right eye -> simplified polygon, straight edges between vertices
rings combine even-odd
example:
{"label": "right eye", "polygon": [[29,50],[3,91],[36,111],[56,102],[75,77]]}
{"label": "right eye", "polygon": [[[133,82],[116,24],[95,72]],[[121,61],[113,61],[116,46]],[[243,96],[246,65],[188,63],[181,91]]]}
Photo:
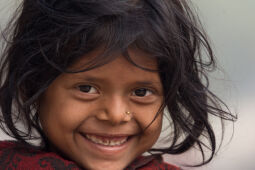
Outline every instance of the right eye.
{"label": "right eye", "polygon": [[148,96],[152,94],[152,91],[148,89],[144,88],[139,88],[141,89],[136,89],[133,93],[134,96],[140,97],[144,97]]}
{"label": "right eye", "polygon": [[97,94],[98,92],[96,88],[90,85],[79,85],[78,87],[79,91],[83,92],[84,93]]}

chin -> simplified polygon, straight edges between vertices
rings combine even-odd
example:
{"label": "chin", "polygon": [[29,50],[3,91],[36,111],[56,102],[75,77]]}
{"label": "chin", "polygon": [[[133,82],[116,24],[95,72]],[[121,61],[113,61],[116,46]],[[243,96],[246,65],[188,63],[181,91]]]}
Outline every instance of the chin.
{"label": "chin", "polygon": [[103,161],[99,160],[101,161],[97,161],[94,163],[90,162],[90,163],[82,166],[83,168],[91,170],[121,170],[125,169],[128,165],[130,163],[118,162],[107,161]]}

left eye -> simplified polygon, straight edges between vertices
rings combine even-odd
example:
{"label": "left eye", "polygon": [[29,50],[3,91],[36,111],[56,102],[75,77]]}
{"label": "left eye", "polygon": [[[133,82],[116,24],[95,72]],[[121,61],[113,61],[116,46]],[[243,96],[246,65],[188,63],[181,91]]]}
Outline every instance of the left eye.
{"label": "left eye", "polygon": [[93,94],[98,93],[97,89],[95,87],[88,85],[79,85],[78,88],[81,92],[88,93],[92,93]]}
{"label": "left eye", "polygon": [[139,97],[144,97],[152,94],[152,91],[145,88],[140,88],[142,89],[137,89],[131,94]]}

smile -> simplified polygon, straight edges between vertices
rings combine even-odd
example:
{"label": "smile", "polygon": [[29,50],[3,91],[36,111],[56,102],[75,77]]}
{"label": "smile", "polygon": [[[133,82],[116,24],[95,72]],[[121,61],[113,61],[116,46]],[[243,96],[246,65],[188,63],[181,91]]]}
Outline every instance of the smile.
{"label": "smile", "polygon": [[100,144],[100,145],[113,147],[115,146],[119,146],[123,144],[128,141],[128,136],[120,136],[122,137],[118,136],[119,137],[115,136],[102,136],[91,134],[85,134],[85,137],[90,141],[96,144]]}
{"label": "smile", "polygon": [[90,133],[86,133],[80,132],[80,133],[83,138],[84,146],[82,147],[86,147],[91,153],[96,154],[101,156],[99,157],[104,157],[104,159],[108,159],[110,157],[116,159],[130,149],[131,146],[135,143],[136,139],[136,135],[126,134],[106,134]]}

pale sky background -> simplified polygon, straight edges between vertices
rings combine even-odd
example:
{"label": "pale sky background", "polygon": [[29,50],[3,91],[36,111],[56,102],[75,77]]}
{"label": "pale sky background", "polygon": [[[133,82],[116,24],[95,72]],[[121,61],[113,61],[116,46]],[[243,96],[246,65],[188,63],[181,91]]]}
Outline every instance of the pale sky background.
{"label": "pale sky background", "polygon": [[[231,142],[229,144],[230,133],[232,129],[232,125],[228,124],[226,129],[227,135],[219,153],[211,163],[203,167],[197,168],[191,168],[195,170],[255,170],[255,132],[254,134],[255,126],[255,89],[255,66],[255,0],[191,0],[199,10],[200,17],[209,36],[213,45],[221,70],[211,75],[211,89],[219,95],[230,107],[233,112],[238,113],[238,120],[235,124],[234,129],[234,135]],[[20,0],[0,0],[0,24],[3,25],[6,21],[13,10],[17,5]],[[194,158],[194,153],[192,152],[186,154],[174,157],[166,157],[172,162],[181,162],[185,163]],[[0,140],[7,139],[7,137],[0,133]]]}

